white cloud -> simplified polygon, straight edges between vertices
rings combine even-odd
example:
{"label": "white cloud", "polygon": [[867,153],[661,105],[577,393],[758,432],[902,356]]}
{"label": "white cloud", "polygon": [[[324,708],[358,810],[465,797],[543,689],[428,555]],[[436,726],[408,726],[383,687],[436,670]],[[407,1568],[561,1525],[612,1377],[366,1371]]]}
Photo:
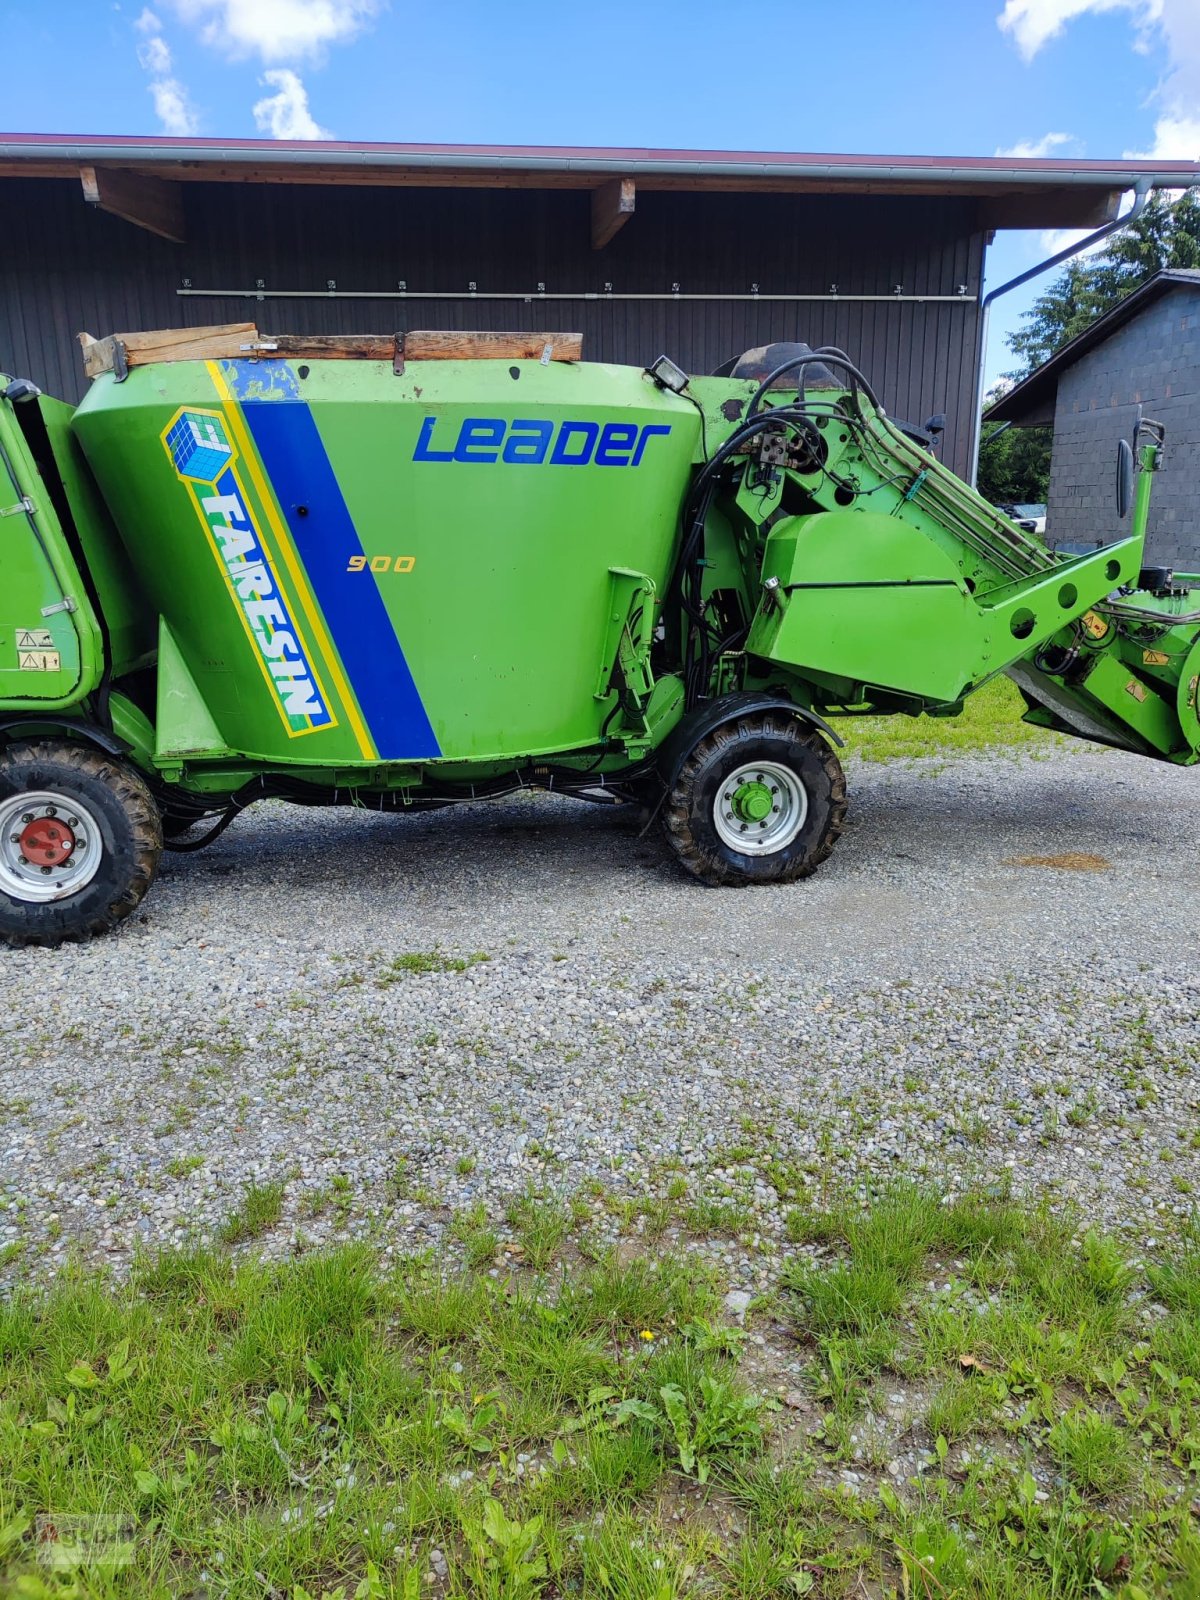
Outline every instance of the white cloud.
{"label": "white cloud", "polygon": [[[1005,0],[1005,7],[997,20],[1001,34],[1011,34],[1018,49],[1028,62],[1053,38],[1057,38],[1077,16],[1098,16],[1104,11],[1129,11],[1138,30],[1137,48],[1144,51],[1152,27],[1161,22],[1165,7],[1180,0]],[[1190,5],[1193,0],[1182,0],[1183,5]]]}
{"label": "white cloud", "polygon": [[1046,43],[1062,34],[1069,23],[1083,15],[1123,11],[1133,14],[1142,36],[1151,25],[1160,21],[1166,0],[1006,0],[1003,11],[997,20],[1001,30],[1012,35],[1019,51],[1026,60],[1031,60]]}
{"label": "white cloud", "polygon": [[138,63],[150,77],[149,91],[163,130],[168,136],[185,137],[197,134],[199,123],[185,88],[173,72],[173,61],[171,51],[161,32],[161,20],[147,7],[134,23],[135,30],[144,36],[144,41],[137,48]]}
{"label": "white cloud", "polygon": [[266,71],[261,81],[267,86],[275,88],[277,92],[258,101],[252,108],[257,129],[275,139],[292,140],[315,140],[331,138],[331,134],[317,123],[310,111],[306,87],[296,73],[288,68]]}
{"label": "white cloud", "polygon": [[1200,161],[1200,115],[1179,114],[1160,117],[1155,123],[1155,137],[1151,149],[1143,151],[1127,151],[1123,154],[1128,159],[1160,158],[1165,160],[1174,159]]}
{"label": "white cloud", "polygon": [[1075,136],[1067,133],[1049,132],[1037,140],[1021,140],[1009,147],[1000,147],[995,150],[995,156],[1022,159],[1034,159],[1050,157],[1063,146],[1076,144]]}
{"label": "white cloud", "polygon": [[169,0],[181,20],[199,28],[202,41],[237,59],[255,55],[266,63],[321,59],[327,47],[351,41],[380,10],[383,0]]}
{"label": "white cloud", "polygon": [[156,34],[147,38],[144,44],[139,45],[137,53],[139,64],[151,75],[158,76],[169,74],[172,66],[171,52],[161,35]]}
{"label": "white cloud", "polygon": [[1010,35],[1027,62],[1049,42],[1063,33],[1069,24],[1081,16],[1125,12],[1135,30],[1134,47],[1144,51],[1159,43],[1166,49],[1167,70],[1152,99],[1160,109],[1156,119],[1153,146],[1148,152],[1126,152],[1130,156],[1200,160],[1200,4],[1195,0],[1007,0],[997,20],[999,28]]}
{"label": "white cloud", "polygon": [[[1070,247],[1074,247],[1096,230],[1088,228],[1080,229],[1064,229],[1046,229],[1040,235],[1042,250],[1046,256],[1054,255]],[[1091,250],[1081,253],[1086,256],[1103,249],[1107,240],[1100,240]]]}
{"label": "white cloud", "polygon": [[186,90],[176,77],[168,77],[153,81],[150,86],[150,93],[163,130],[168,136],[185,137],[195,135],[199,129],[198,118],[191,104]]}

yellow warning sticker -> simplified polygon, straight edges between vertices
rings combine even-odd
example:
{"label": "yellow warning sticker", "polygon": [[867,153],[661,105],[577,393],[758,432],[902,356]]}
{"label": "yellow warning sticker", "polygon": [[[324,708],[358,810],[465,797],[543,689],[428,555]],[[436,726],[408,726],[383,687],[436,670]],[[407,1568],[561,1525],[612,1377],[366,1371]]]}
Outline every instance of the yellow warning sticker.
{"label": "yellow warning sticker", "polygon": [[1143,663],[1149,665],[1167,665],[1169,661],[1169,656],[1163,652],[1151,649],[1145,649],[1143,652]]}
{"label": "yellow warning sticker", "polygon": [[53,634],[49,628],[17,628],[16,633],[16,646],[18,650],[39,650],[52,649],[54,644]]}
{"label": "yellow warning sticker", "polygon": [[1140,702],[1144,702],[1147,697],[1147,688],[1136,680],[1130,680],[1126,686],[1126,692]]}
{"label": "yellow warning sticker", "polygon": [[58,672],[61,668],[60,652],[55,650],[18,650],[18,666],[20,671],[51,672]]}
{"label": "yellow warning sticker", "polygon": [[1092,638],[1097,639],[1103,638],[1108,631],[1109,625],[1106,620],[1093,611],[1087,611],[1080,619],[1085,630]]}

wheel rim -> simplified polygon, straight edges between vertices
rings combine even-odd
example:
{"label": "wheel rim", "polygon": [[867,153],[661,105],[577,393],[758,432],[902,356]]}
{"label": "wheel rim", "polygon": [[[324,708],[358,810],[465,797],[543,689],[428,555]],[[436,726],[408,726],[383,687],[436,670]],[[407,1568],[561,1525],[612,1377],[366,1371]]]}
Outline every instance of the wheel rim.
{"label": "wheel rim", "polygon": [[722,842],[734,850],[747,855],[765,855],[783,850],[794,841],[804,824],[808,811],[808,797],[802,782],[789,767],[774,762],[744,763],[725,777],[714,801],[713,817],[715,829]]}
{"label": "wheel rim", "polygon": [[64,899],[79,892],[91,881],[99,867],[103,851],[99,827],[93,814],[74,797],[56,791],[29,791],[0,802],[0,889],[12,897],[29,903],[44,903]]}

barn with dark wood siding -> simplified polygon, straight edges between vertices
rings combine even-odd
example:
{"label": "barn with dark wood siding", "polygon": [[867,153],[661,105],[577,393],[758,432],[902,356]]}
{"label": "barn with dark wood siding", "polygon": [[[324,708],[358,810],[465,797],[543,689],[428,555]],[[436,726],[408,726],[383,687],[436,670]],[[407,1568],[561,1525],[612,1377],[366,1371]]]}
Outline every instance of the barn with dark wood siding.
{"label": "barn with dark wood siding", "polygon": [[389,332],[413,328],[582,330],[587,359],[644,364],[663,352],[693,372],[707,372],[746,349],[779,339],[838,345],[864,369],[892,413],[919,423],[934,412],[946,413],[945,459],[960,473],[969,470],[979,387],[982,277],[986,243],[996,228],[1098,226],[1117,214],[1121,194],[1140,180],[1180,188],[1200,176],[1192,163],[779,154],[638,149],[384,145],[0,134],[0,370],[32,378],[48,392],[75,399],[84,386],[75,335],[254,320],[263,333]]}

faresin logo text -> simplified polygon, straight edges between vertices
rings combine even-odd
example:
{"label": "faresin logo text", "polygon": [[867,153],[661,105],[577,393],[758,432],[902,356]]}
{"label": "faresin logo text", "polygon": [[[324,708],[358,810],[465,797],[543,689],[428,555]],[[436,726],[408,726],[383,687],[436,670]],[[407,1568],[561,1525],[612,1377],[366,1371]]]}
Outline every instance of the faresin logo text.
{"label": "faresin logo text", "polygon": [[236,469],[237,455],[218,412],[180,409],[162,434],[163,443],[178,475],[189,491],[290,737],[334,725],[334,719],[295,628]]}

